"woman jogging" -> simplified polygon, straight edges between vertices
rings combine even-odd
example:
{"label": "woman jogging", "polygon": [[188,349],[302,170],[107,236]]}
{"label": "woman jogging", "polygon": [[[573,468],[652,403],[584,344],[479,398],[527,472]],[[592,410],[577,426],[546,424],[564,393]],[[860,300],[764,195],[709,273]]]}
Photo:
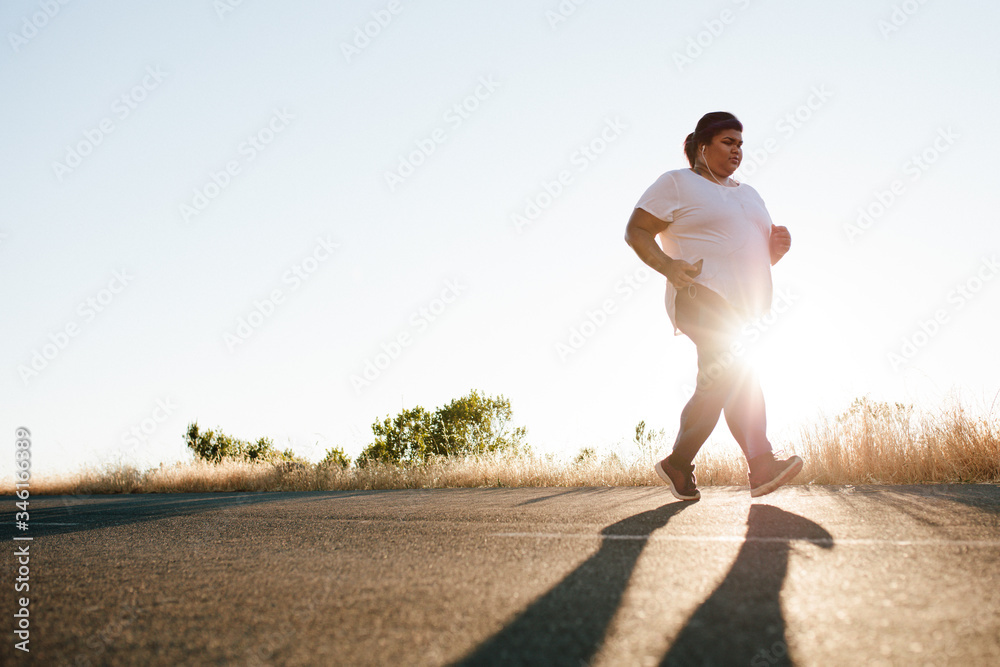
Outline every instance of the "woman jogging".
{"label": "woman jogging", "polygon": [[759,382],[749,366],[740,362],[736,338],[745,323],[770,311],[772,294],[770,267],[788,251],[791,241],[787,228],[774,225],[757,191],[730,178],[742,160],[742,123],[731,113],[715,112],[704,115],[685,141],[684,150],[691,167],[666,172],[642,195],[627,224],[625,239],[642,261],[667,278],[666,309],[676,332],[684,333],[697,345],[698,377],[694,393],[681,413],[679,431],[671,453],[654,468],[678,500],[699,500],[692,461],[724,412],[728,426],[747,458],[752,498],[770,493],[796,476],[804,464],[799,456],[776,461],[766,434],[765,404]]}

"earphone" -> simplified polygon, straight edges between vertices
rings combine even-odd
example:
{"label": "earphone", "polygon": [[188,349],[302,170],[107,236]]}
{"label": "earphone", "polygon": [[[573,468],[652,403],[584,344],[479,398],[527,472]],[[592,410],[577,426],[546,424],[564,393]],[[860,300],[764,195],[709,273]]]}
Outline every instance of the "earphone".
{"label": "earphone", "polygon": [[709,172],[712,176],[715,181],[720,185],[722,184],[711,169],[707,162],[707,158],[705,155],[705,150],[706,148],[703,144],[702,149],[702,154],[705,167]]}
{"label": "earphone", "polygon": [[719,185],[723,185],[715,175],[711,169],[707,162],[707,158],[705,155],[705,150],[706,148],[703,144],[702,149],[702,154],[705,165],[705,167],[709,172],[713,178]]}

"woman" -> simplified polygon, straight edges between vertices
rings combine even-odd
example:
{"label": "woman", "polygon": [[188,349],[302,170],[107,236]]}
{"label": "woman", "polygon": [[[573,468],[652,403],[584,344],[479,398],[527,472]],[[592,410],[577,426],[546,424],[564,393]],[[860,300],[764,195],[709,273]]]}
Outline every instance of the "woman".
{"label": "woman", "polygon": [[683,145],[691,168],[667,171],[640,198],[627,225],[625,239],[642,261],[667,278],[666,309],[676,331],[686,334],[697,345],[698,379],[693,395],[682,411],[679,431],[671,453],[654,467],[677,499],[694,501],[701,497],[695,481],[693,459],[724,412],[728,426],[747,457],[752,498],[770,493],[796,476],[804,464],[799,456],[776,461],[766,434],[765,407],[760,385],[752,370],[740,361],[737,334],[747,322],[766,313],[771,307],[772,289],[770,267],[788,251],[791,241],[787,228],[773,225],[763,202],[755,190],[730,178],[742,160],[742,123],[729,112],[712,112],[702,117]]}

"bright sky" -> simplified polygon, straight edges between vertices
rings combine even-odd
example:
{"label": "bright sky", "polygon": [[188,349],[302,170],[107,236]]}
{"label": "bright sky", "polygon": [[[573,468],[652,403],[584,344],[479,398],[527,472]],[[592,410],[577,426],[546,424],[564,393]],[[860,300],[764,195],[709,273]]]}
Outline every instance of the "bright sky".
{"label": "bright sky", "polygon": [[[1000,386],[996,341],[1000,295],[1000,240],[992,120],[1000,105],[997,3],[900,0],[811,3],[776,0],[671,1],[343,2],[186,1],[163,3],[12,1],[0,5],[1,50],[0,296],[5,363],[0,379],[0,432],[10,443],[0,473],[12,473],[15,427],[31,429],[36,474],[121,460],[146,465],[185,459],[183,433],[191,420],[249,439],[265,436],[315,461],[336,444],[355,456],[370,439],[371,422],[417,404],[432,409],[475,388],[508,397],[535,450],[563,454],[629,440],[639,419],[672,433],[695,371],[694,345],[672,334],[663,306],[663,279],[646,271],[622,237],[637,198],[662,172],[686,166],[680,143],[706,111],[730,110],[743,120],[746,157],[737,177],[760,191],[775,222],[791,229],[793,250],[773,271],[779,312],[763,323],[759,358],[774,445],[793,449],[799,425],[839,412],[859,396],[935,406],[957,392],[971,409],[988,411]],[[714,438],[734,448],[722,423]]]}

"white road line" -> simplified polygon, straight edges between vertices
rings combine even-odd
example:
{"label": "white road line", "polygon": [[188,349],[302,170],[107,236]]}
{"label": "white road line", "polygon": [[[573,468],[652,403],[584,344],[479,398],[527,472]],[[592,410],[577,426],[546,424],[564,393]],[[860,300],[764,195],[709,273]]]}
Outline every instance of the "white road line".
{"label": "white road line", "polygon": [[549,539],[576,539],[642,541],[708,542],[741,543],[745,542],[768,543],[808,542],[819,545],[902,546],[956,546],[979,547],[1000,547],[1000,540],[959,540],[937,539],[901,540],[881,539],[774,537],[714,536],[662,535],[602,535],[575,533],[551,533],[506,532],[493,534],[498,537]]}

